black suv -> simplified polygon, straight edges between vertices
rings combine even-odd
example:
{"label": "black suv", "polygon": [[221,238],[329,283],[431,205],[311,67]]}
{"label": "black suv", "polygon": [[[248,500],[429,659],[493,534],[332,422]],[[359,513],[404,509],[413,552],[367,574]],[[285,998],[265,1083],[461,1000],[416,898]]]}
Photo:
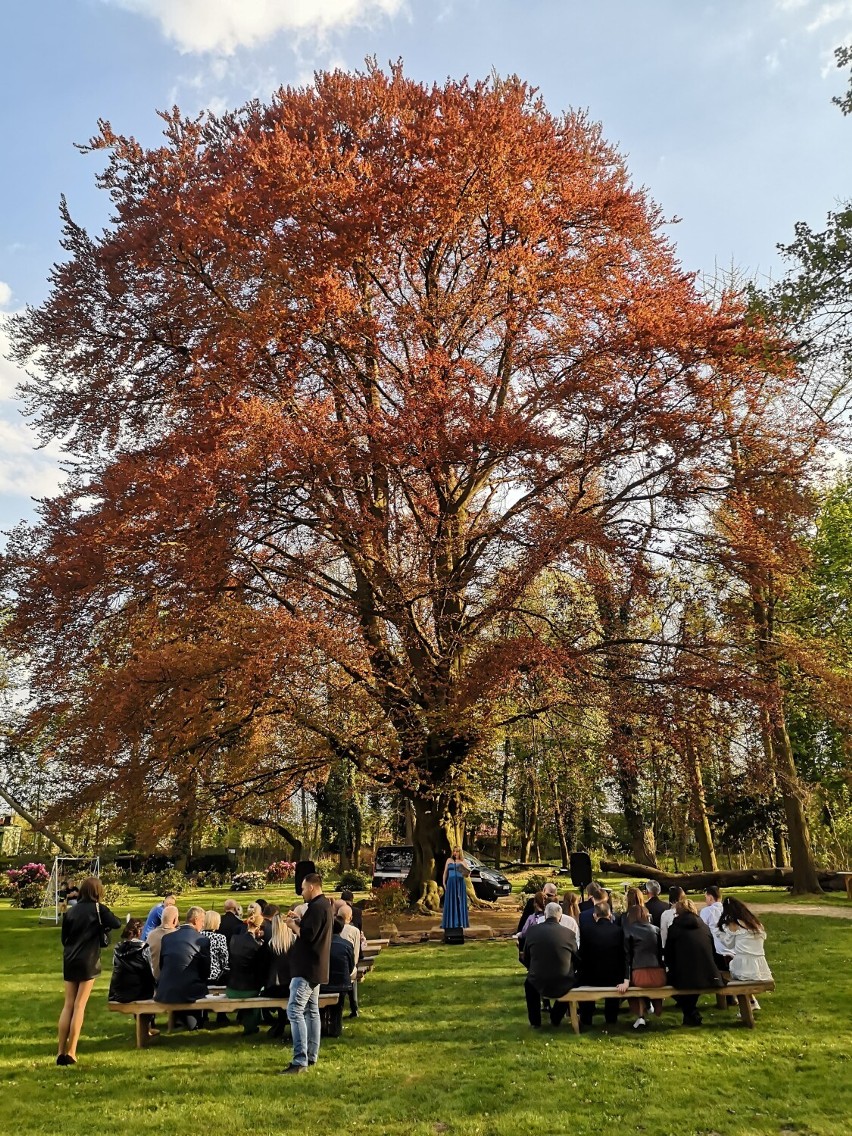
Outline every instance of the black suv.
{"label": "black suv", "polygon": [[[411,867],[414,849],[410,846],[384,846],[377,849],[372,882],[374,888],[392,881],[404,882]],[[501,872],[485,866],[473,856],[465,854],[465,862],[470,870],[472,886],[477,897],[484,900],[491,901],[511,893],[511,883]]]}

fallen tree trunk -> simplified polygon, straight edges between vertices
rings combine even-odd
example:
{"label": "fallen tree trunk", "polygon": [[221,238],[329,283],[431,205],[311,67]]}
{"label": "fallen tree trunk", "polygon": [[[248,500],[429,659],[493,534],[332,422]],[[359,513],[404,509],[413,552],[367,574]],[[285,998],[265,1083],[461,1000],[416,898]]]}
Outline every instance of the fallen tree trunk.
{"label": "fallen tree trunk", "polygon": [[[725,887],[766,886],[790,887],[793,883],[793,869],[785,868],[705,871],[683,873],[673,873],[631,862],[600,861],[600,872],[656,880],[665,887],[680,886],[686,891],[700,891],[710,885]],[[830,871],[818,872],[821,885],[831,881],[837,873]]]}
{"label": "fallen tree trunk", "polygon": [[17,814],[30,825],[33,830],[43,835],[53,844],[68,855],[73,857],[76,851],[60,836],[49,829],[39,820],[35,817],[4,787],[0,787],[0,798],[6,801]]}

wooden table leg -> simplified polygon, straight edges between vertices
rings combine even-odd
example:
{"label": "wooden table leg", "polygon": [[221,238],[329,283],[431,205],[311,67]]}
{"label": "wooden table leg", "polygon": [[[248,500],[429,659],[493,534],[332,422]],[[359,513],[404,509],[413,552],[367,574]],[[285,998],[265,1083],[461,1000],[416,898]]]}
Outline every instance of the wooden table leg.
{"label": "wooden table leg", "polygon": [[755,1025],[754,1016],[751,1003],[751,995],[739,994],[737,998],[740,1010],[742,1020],[748,1028],[753,1029]]}
{"label": "wooden table leg", "polygon": [[148,1034],[146,1018],[143,1014],[135,1014],[136,1032],[136,1044],[137,1048],[143,1048],[147,1045]]}
{"label": "wooden table leg", "polygon": [[578,1003],[573,1000],[569,1002],[569,1009],[572,1027],[575,1033],[576,1034],[580,1034],[580,1024],[578,1010]]}

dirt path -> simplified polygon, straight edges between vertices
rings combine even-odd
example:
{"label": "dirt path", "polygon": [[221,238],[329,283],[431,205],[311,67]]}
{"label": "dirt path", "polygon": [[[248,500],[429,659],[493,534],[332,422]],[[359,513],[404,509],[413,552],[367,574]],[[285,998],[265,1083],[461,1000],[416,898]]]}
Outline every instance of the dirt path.
{"label": "dirt path", "polygon": [[833,917],[841,919],[852,919],[852,907],[837,907],[825,905],[795,904],[749,904],[750,910],[758,914],[775,914],[814,915],[826,917]]}

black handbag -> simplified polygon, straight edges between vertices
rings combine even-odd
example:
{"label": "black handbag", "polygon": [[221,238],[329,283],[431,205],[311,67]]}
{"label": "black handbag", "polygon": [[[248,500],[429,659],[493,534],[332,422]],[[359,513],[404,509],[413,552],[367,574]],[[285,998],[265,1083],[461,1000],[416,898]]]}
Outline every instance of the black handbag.
{"label": "black handbag", "polygon": [[99,927],[100,928],[99,939],[99,943],[102,948],[107,948],[110,944],[110,930],[104,926],[101,920],[99,903],[96,903],[96,909]]}

